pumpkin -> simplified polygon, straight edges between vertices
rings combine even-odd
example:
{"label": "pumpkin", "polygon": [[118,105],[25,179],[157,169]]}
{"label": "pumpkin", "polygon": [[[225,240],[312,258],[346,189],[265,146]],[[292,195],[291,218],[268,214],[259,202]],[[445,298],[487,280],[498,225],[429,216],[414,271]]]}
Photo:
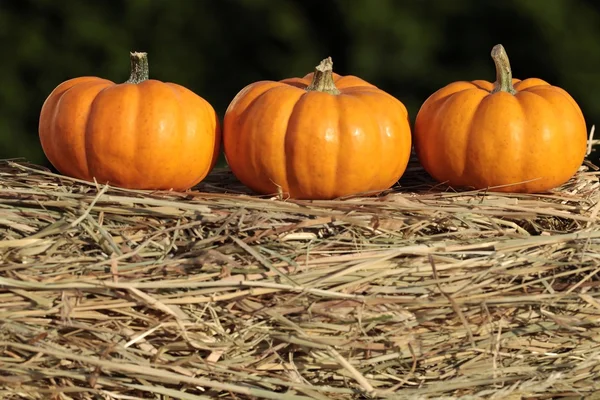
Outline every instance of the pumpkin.
{"label": "pumpkin", "polygon": [[433,93],[422,105],[417,114],[414,129],[414,147],[419,160],[426,171],[436,180],[453,186],[504,192],[541,193],[546,192],[563,184],[573,176],[581,165],[586,154],[587,130],[583,114],[576,102],[564,89],[552,85],[538,78],[513,79],[509,60],[503,45],[496,45],[490,53],[496,68],[496,79],[494,83],[482,80],[453,82]]}
{"label": "pumpkin", "polygon": [[277,193],[286,198],[312,200],[324,200],[359,194],[374,194],[390,188],[404,174],[411,151],[411,135],[407,110],[399,100],[373,85],[355,76],[342,76],[333,72],[333,63],[330,57],[321,62],[314,72],[300,78],[291,78],[278,81],[260,81],[248,85],[238,93],[227,108],[223,122],[223,146],[226,159],[234,175],[245,185],[257,193],[266,195]]}
{"label": "pumpkin", "polygon": [[111,81],[97,77],[79,77],[65,81],[53,90],[42,106],[39,123],[39,137],[44,153],[52,165],[64,175],[88,181],[96,181],[130,189],[163,189],[186,190],[203,180],[216,163],[220,147],[221,133],[220,123],[213,107],[205,100],[183,86],[149,79],[147,53],[135,52],[131,54],[131,74],[128,82],[116,84]]}

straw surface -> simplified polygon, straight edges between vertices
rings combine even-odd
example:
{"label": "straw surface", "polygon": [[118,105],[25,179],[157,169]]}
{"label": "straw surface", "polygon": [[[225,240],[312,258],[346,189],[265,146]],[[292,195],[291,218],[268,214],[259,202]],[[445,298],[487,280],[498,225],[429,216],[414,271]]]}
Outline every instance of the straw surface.
{"label": "straw surface", "polygon": [[414,160],[397,187],[376,196],[310,202],[257,196],[248,192],[227,170],[216,171],[190,193],[130,191],[72,180],[22,162],[4,161],[0,168],[0,399],[342,399],[365,398],[416,399],[507,399],[578,398],[600,390],[600,231],[597,224],[600,210],[600,186],[597,169],[588,162],[569,183],[546,195],[519,195],[453,191],[432,182]]}

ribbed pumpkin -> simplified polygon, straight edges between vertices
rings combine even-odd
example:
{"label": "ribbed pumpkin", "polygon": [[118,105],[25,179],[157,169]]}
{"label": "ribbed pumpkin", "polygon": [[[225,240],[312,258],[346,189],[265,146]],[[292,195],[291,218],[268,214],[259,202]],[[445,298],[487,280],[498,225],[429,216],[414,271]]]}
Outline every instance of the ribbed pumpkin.
{"label": "ribbed pumpkin", "polygon": [[419,159],[426,171],[436,180],[457,187],[465,187],[503,192],[546,192],[568,181],[582,164],[586,153],[587,133],[584,117],[575,100],[564,90],[537,78],[531,78],[523,80],[513,79],[509,60],[503,45],[496,45],[491,52],[496,68],[496,79],[494,83],[481,80],[469,82],[460,81],[452,83],[434,93],[424,102],[417,115],[414,130],[414,146]]}
{"label": "ribbed pumpkin", "polygon": [[214,109],[208,102],[188,89],[176,84],[149,79],[147,53],[133,52],[131,56],[131,76],[127,82],[118,84],[98,77],[78,77],[64,82],[54,89],[42,106],[39,124],[39,135],[42,147],[48,159],[59,172],[71,177],[133,189],[163,189],[186,190],[203,180],[216,163],[220,146],[221,134],[219,121]]}
{"label": "ribbed pumpkin", "polygon": [[401,177],[407,166],[411,148],[411,135],[406,108],[398,99],[355,76],[341,76],[332,72],[332,58],[327,58],[311,73],[302,78],[292,78],[279,81],[260,81],[248,85],[237,94],[226,111],[223,124],[223,145],[227,161],[232,171],[241,182],[257,193],[264,194],[281,193],[285,198],[304,199],[329,199],[358,194],[372,194],[389,188]]}

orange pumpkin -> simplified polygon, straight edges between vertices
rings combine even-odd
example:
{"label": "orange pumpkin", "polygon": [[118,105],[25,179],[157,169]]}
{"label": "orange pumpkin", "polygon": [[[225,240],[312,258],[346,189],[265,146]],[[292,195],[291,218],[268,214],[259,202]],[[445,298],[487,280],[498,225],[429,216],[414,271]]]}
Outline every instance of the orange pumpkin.
{"label": "orange pumpkin", "polygon": [[513,79],[509,60],[502,45],[496,45],[491,52],[496,68],[496,83],[479,80],[468,82],[454,82],[432,94],[424,103],[417,114],[414,130],[414,144],[417,155],[424,168],[435,180],[455,186],[504,192],[545,192],[566,182],[574,175],[583,162],[586,153],[587,133],[585,120],[577,103],[566,91],[537,78],[531,78],[523,80]]}
{"label": "orange pumpkin", "polygon": [[131,76],[127,82],[119,84],[96,77],[79,77],[64,82],[54,89],[42,106],[39,124],[39,136],[43,150],[51,163],[61,174],[88,181],[96,179],[99,183],[134,189],[163,189],[186,190],[203,180],[216,163],[220,146],[221,134],[219,121],[214,109],[208,102],[185,87],[172,83],[165,83],[148,78],[148,62],[146,53],[131,53]]}
{"label": "orange pumpkin", "polygon": [[355,76],[341,76],[332,72],[332,58],[327,58],[311,73],[302,78],[292,78],[279,81],[260,81],[248,85],[237,94],[226,111],[223,124],[223,145],[227,161],[232,171],[241,182],[257,193],[264,194],[280,193],[283,197],[298,199],[331,199],[350,195],[380,192],[395,184],[406,169],[411,149],[411,135],[406,108],[401,102],[389,94]]}

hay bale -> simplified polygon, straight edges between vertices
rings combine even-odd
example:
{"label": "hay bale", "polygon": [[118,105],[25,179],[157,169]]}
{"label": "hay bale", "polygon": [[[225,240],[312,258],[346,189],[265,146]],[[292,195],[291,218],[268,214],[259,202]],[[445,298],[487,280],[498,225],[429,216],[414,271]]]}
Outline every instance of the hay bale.
{"label": "hay bale", "polygon": [[399,186],[376,197],[360,197],[331,201],[295,201],[250,195],[226,170],[216,171],[195,190],[187,193],[129,191],[77,181],[22,162],[6,161],[0,165],[0,391],[2,398],[55,399],[334,399],[373,398],[516,399],[576,396],[600,390],[600,231],[597,224],[600,207],[600,185],[595,167],[587,163],[572,180],[551,194],[537,196],[472,192],[457,193],[431,183],[414,160]]}

